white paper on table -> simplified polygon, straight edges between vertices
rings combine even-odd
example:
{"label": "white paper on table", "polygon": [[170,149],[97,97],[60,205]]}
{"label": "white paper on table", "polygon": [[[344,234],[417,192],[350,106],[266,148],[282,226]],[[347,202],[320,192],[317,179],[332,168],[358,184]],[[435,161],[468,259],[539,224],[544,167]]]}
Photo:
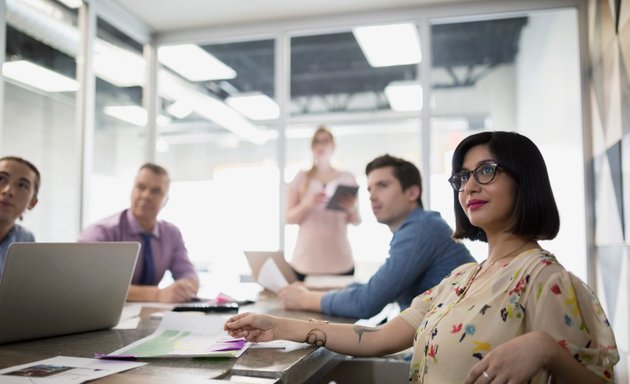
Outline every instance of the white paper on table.
{"label": "white paper on table", "polygon": [[264,287],[274,292],[278,292],[280,289],[285,287],[289,285],[287,280],[278,267],[272,258],[268,258],[263,264],[260,269],[257,278],[258,283]]}
{"label": "white paper on table", "polygon": [[35,382],[39,383],[54,384],[76,384],[99,378],[148,364],[140,362],[129,362],[83,358],[60,356],[52,358],[12,367],[0,370],[0,382],[8,384],[31,383]]}
{"label": "white paper on table", "polygon": [[113,329],[136,329],[139,324],[140,320],[140,315],[142,308],[141,306],[133,305],[126,304],[123,308],[119,322]]}
{"label": "white paper on table", "polygon": [[192,313],[166,312],[158,328],[153,334],[124,347],[105,356],[106,357],[134,357],[138,358],[157,357],[193,357],[197,356],[210,357],[238,357],[248,348],[249,343],[239,342],[245,346],[236,350],[221,350],[217,347],[225,347],[239,339],[230,338],[223,328],[225,321],[232,315],[203,315]]}
{"label": "white paper on table", "polygon": [[313,346],[311,344],[295,342],[286,340],[276,340],[272,341],[252,343],[249,348],[252,349],[283,349],[287,352],[299,349],[311,347]]}
{"label": "white paper on table", "polygon": [[356,281],[355,277],[351,275],[307,275],[304,281],[304,284],[307,288],[312,289],[327,289],[325,290],[334,289],[339,289],[344,288]]}

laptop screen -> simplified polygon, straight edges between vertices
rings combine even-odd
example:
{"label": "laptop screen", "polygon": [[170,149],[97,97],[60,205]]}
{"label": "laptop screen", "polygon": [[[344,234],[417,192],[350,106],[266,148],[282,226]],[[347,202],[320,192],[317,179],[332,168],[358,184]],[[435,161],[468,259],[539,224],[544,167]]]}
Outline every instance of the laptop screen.
{"label": "laptop screen", "polygon": [[9,248],[0,287],[0,343],[4,343],[109,328],[117,324],[122,311],[140,247],[138,242],[98,243],[13,243]]}

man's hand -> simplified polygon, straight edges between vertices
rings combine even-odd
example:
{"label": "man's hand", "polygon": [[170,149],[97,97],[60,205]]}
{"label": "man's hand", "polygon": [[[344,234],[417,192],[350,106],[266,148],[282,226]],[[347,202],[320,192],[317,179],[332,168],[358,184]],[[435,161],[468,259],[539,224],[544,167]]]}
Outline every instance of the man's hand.
{"label": "man's hand", "polygon": [[175,281],[174,283],[165,288],[158,290],[157,301],[161,302],[172,303],[186,302],[196,297],[198,289],[198,284],[196,280],[184,278]]}
{"label": "man's hand", "polygon": [[301,283],[297,282],[279,290],[279,296],[285,309],[287,309],[317,311],[321,311],[320,300],[324,293],[311,291]]}

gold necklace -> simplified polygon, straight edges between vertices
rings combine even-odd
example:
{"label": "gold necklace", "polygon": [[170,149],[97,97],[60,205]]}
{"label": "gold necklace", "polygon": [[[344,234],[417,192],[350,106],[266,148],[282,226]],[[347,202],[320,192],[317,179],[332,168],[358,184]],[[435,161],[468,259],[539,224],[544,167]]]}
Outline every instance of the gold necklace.
{"label": "gold necklace", "polygon": [[504,255],[492,261],[484,268],[484,265],[487,260],[481,263],[472,278],[471,282],[477,279],[484,274],[499,261],[504,260],[517,254],[517,252],[521,250],[531,242],[527,241],[522,244],[516,248]]}
{"label": "gold necklace", "polygon": [[485,261],[478,265],[477,269],[475,271],[468,279],[463,287],[459,286],[455,288],[456,295],[460,297],[457,299],[461,301],[470,288],[473,282],[479,278],[482,275],[496,263],[501,260],[505,259],[512,256],[524,248],[530,243],[530,241],[526,241],[518,247],[501,257],[494,260],[490,262],[486,268],[482,271]]}

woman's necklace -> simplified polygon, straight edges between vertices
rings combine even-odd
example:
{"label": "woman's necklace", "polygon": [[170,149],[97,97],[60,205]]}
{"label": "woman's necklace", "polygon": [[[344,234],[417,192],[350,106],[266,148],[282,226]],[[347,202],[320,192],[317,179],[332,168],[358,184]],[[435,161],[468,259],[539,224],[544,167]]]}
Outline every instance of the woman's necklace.
{"label": "woman's necklace", "polygon": [[521,245],[502,256],[493,260],[493,261],[489,262],[487,266],[485,264],[487,260],[481,263],[473,278],[473,280],[477,279],[481,276],[487,273],[487,271],[491,269],[498,262],[510,258],[515,255],[529,244],[530,244],[530,241],[524,241]]}
{"label": "woman's necklace", "polygon": [[518,254],[518,252],[525,248],[531,241],[527,241],[520,245],[503,256],[497,258],[490,262],[485,266],[485,261],[480,264],[479,265],[473,274],[466,283],[464,287],[456,290],[457,295],[460,296],[460,300],[466,292],[467,293],[471,286],[473,282],[478,280],[482,276],[486,275],[488,270],[489,270],[498,262],[506,259]]}

